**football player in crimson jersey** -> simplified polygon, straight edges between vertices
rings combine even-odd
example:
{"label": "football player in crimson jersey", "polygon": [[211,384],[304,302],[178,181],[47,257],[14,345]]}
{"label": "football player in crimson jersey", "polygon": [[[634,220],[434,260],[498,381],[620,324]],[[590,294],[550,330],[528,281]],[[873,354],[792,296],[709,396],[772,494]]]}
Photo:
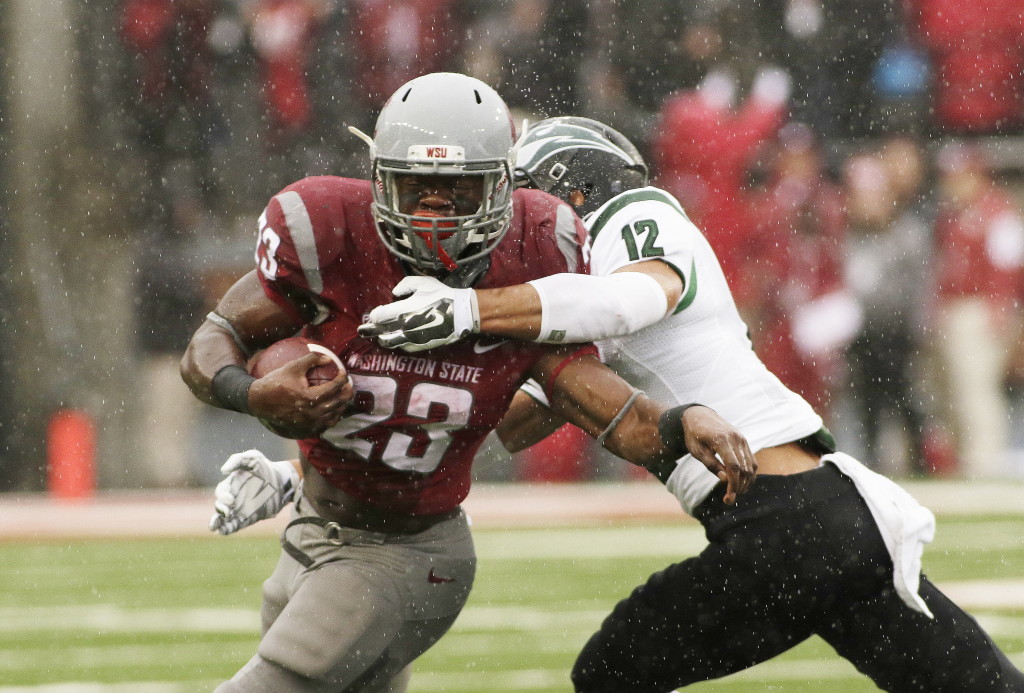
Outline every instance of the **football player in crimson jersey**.
{"label": "football player in crimson jersey", "polygon": [[[371,309],[390,300],[392,288],[408,275],[433,277],[448,287],[503,288],[553,274],[585,271],[582,225],[566,204],[539,190],[511,190],[515,134],[504,101],[484,83],[462,75],[441,73],[419,77],[400,88],[381,111],[371,145],[372,181],[322,177],[303,179],[273,196],[260,220],[255,271],[237,281],[193,336],[182,361],[182,376],[198,398],[214,406],[249,413],[300,442],[302,477],[278,566],[264,585],[263,635],[256,655],[217,692],[404,691],[410,663],[445,633],[461,610],[474,579],[475,554],[461,502],[469,491],[471,459],[486,436],[499,423],[521,383],[532,377],[542,384],[554,412],[600,439],[614,453],[643,466],[671,465],[683,444],[726,482],[729,500],[748,489],[757,467],[744,438],[712,410],[699,406],[666,411],[600,364],[593,345],[558,346],[484,337],[452,343],[418,356],[389,351],[356,331]],[[329,357],[311,353],[256,380],[244,370],[247,357],[255,350],[298,332],[331,348],[346,367],[333,382],[310,386],[304,372]],[[427,343],[436,324],[451,320],[476,322],[472,305],[440,302],[418,325],[404,325],[409,338]],[[270,492],[298,483],[299,474],[283,466],[267,481]]]}
{"label": "football player in crimson jersey", "polygon": [[[518,148],[517,172],[529,186],[552,192],[577,207],[589,231],[591,276],[561,274],[498,290],[455,289],[422,277],[405,279],[394,292],[406,299],[374,310],[360,332],[408,352],[483,335],[556,343],[597,341],[603,359],[633,385],[670,404],[701,400],[739,427],[756,453],[759,475],[752,488],[732,505],[723,502],[717,478],[689,456],[666,468],[649,467],[705,527],[710,545],[699,554],[658,572],[617,605],[579,655],[571,676],[577,693],[663,692],[731,674],[778,655],[816,633],[884,690],[905,693],[1007,693],[1024,691],[1024,678],[971,616],[958,607],[921,573],[921,551],[934,532],[934,517],[899,486],[837,450],[811,405],[783,386],[755,355],[719,264],[707,241],[671,195],[646,184],[646,166],[635,148],[618,131],[586,118],[562,117],[541,121],[525,134]],[[531,444],[561,424],[559,417],[537,403],[544,395],[535,388],[519,393],[497,432],[511,452]],[[472,325],[443,320],[428,330],[409,331],[441,302],[476,304],[480,320]]]}

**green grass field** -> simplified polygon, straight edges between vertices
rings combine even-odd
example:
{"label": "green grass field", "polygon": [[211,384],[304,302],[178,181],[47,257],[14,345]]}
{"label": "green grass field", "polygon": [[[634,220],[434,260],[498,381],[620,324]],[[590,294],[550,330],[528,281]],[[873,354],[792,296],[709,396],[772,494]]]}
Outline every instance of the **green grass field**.
{"label": "green grass field", "polygon": [[[177,693],[208,691],[250,657],[257,641],[260,584],[275,562],[279,548],[273,538],[240,536],[228,538],[15,542],[0,546],[0,692],[91,693],[98,691]],[[568,673],[577,651],[615,601],[651,572],[700,549],[704,540],[696,523],[561,529],[476,530],[480,569],[474,594],[453,630],[417,663],[411,691],[418,693],[568,692]],[[940,516],[938,537],[925,554],[926,573],[977,616],[1018,665],[1024,665],[1024,516],[946,516]],[[849,693],[877,690],[820,641],[810,641],[773,661],[724,680],[692,687],[687,690],[725,692],[775,691]]]}

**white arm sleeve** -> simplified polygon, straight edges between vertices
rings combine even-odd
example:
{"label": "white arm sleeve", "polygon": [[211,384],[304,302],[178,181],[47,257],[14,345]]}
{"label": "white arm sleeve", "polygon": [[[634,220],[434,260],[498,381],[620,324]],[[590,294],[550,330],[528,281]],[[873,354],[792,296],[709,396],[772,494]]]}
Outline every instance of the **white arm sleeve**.
{"label": "white arm sleeve", "polygon": [[553,343],[573,343],[594,341],[633,333],[664,318],[669,308],[667,298],[661,286],[653,277],[641,272],[627,271],[601,276],[562,273],[529,282],[539,294],[542,307],[541,329],[536,342]]}

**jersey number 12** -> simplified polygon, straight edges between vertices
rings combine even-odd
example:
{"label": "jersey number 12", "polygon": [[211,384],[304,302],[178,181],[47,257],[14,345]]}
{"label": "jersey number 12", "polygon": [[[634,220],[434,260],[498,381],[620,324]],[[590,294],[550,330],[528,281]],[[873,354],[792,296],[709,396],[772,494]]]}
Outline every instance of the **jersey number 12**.
{"label": "jersey number 12", "polygon": [[[663,257],[665,253],[662,247],[656,245],[659,230],[656,222],[652,219],[636,221],[632,226],[624,226],[620,232],[627,248],[630,261],[637,261],[643,258]],[[638,242],[643,236],[643,245],[638,248]]]}

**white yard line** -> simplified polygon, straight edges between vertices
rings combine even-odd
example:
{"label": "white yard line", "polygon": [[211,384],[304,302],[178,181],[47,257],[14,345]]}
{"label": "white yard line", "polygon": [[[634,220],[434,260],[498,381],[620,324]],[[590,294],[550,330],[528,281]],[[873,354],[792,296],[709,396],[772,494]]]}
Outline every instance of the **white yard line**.
{"label": "white yard line", "polygon": [[[59,502],[42,495],[0,494],[0,538],[34,539],[52,537],[100,536],[125,537],[204,535],[212,507],[212,489],[186,490],[101,492],[95,499],[79,502]],[[478,527],[505,527],[612,524],[678,520],[683,523],[695,523],[683,514],[675,499],[657,481],[579,484],[477,484],[464,505]],[[902,484],[919,500],[938,514],[1024,514],[1024,482],[1015,479],[1000,483],[950,480],[907,481]],[[248,535],[277,534],[286,520],[287,513],[243,531]]]}
{"label": "white yard line", "polygon": [[[176,628],[188,630],[258,630],[258,612],[241,609],[120,609],[107,607],[29,608],[8,607],[0,610],[0,627],[6,630],[40,630],[93,628],[131,632],[166,630],[168,621]],[[500,607],[467,608],[448,636],[450,640],[482,638],[486,632],[508,630],[547,632],[557,627],[586,634],[605,613],[598,610],[573,610],[565,611]],[[567,672],[562,669],[535,669],[508,671],[442,672],[416,670],[411,688],[418,693],[473,693],[493,687],[526,691],[556,687],[567,681]],[[716,683],[734,683],[745,680],[776,683],[814,679],[821,681],[854,680],[861,677],[848,662],[838,658],[770,661]],[[177,693],[195,689],[197,682],[138,681],[109,684],[93,682],[70,682],[32,686],[0,686],[1,693]],[[70,646],[62,655],[67,661],[124,661],[125,657],[137,661],[165,661],[174,655],[165,642],[151,646],[135,645],[106,648]],[[1024,604],[1024,581],[980,580],[948,583],[942,587],[959,600],[972,595],[999,594],[1004,597],[998,607],[1017,608]],[[984,626],[997,637],[1024,636],[1024,618],[991,612],[978,615]],[[19,660],[34,660],[46,652],[0,651],[1,670],[13,671],[20,668]],[[1010,653],[1010,658],[1018,665],[1024,664],[1024,653]],[[193,647],[179,643],[170,649]]]}
{"label": "white yard line", "polygon": [[1024,609],[1024,579],[986,579],[982,580],[949,581],[936,583],[940,589],[953,601],[969,609]]}
{"label": "white yard line", "polygon": [[182,632],[233,633],[259,632],[260,619],[258,610],[217,608],[155,609],[131,609],[110,605],[71,605],[56,607],[0,607],[0,632],[31,631],[86,630],[99,632],[148,633]]}
{"label": "white yard line", "polygon": [[[131,633],[191,632],[232,633],[258,632],[260,626],[258,610],[237,608],[134,609],[105,605],[90,606],[30,607],[0,607],[0,632],[15,632],[78,630]],[[591,628],[607,614],[604,608],[563,609],[554,603],[550,609],[532,607],[526,608],[512,604],[507,606],[468,606],[461,614],[452,632],[480,632],[513,630],[543,632],[559,628],[574,630]],[[994,579],[938,583],[939,587],[955,601],[970,610],[983,612],[1024,609],[1024,580]],[[986,614],[981,615],[998,628],[1024,637],[1024,615]]]}

